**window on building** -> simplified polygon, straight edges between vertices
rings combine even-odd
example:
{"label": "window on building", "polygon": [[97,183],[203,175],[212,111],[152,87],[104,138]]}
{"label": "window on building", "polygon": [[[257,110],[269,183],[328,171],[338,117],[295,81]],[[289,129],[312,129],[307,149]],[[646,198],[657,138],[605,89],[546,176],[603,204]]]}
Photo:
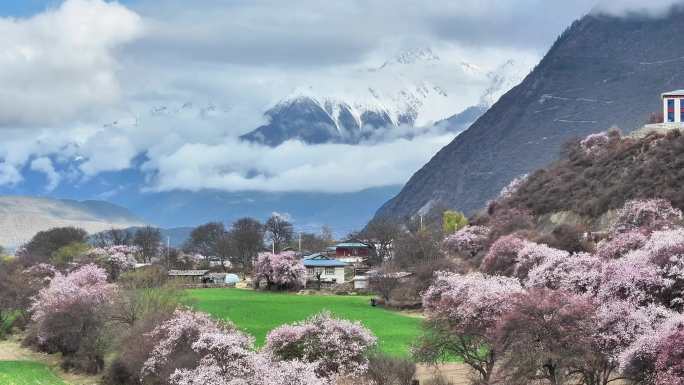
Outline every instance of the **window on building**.
{"label": "window on building", "polygon": [[324,269],[319,267],[315,268],[315,272],[316,276],[318,274],[323,274]]}
{"label": "window on building", "polygon": [[314,268],[307,268],[307,275],[309,276],[313,276],[314,274]]}
{"label": "window on building", "polygon": [[335,273],[335,268],[333,267],[326,267],[325,270],[325,274],[328,275],[334,275]]}
{"label": "window on building", "polygon": [[684,99],[680,99],[680,121],[684,122]]}
{"label": "window on building", "polygon": [[667,121],[670,122],[674,122],[675,120],[675,100],[673,99],[668,99],[667,102],[667,110],[668,112],[667,117]]}

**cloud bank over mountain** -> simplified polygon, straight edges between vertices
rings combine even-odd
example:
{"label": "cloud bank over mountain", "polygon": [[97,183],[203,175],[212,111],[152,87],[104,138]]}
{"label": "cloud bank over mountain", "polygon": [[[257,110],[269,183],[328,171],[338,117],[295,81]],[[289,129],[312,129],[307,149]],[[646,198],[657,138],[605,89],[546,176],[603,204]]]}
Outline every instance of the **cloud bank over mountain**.
{"label": "cloud bank over mountain", "polygon": [[[586,0],[571,2],[484,0],[417,2],[407,0],[326,2],[302,0],[293,3],[271,0],[225,2],[209,0],[191,8],[181,0],[108,2],[101,0],[70,0],[54,3],[31,16],[0,18],[0,79],[0,135],[0,186],[21,185],[28,171],[43,173],[46,192],[64,183],[76,184],[103,174],[136,169],[146,175],[141,190],[150,191],[217,189],[229,191],[309,191],[344,192],[402,183],[455,135],[432,123],[480,103],[496,69],[511,59],[528,71],[567,24],[589,10],[614,14],[642,11],[657,16],[674,2],[652,1],[647,6],[635,1],[602,3]],[[438,85],[448,95],[418,119],[420,124],[384,131],[357,145],[327,143],[312,145],[290,140],[274,148],[240,141],[236,138],[268,122],[265,112],[301,87],[314,87],[317,94],[355,101],[369,93],[368,84],[386,93],[402,93],[402,87],[394,87],[399,75],[408,87],[418,92],[423,84]],[[439,60],[410,63],[412,53],[427,47]],[[105,186],[115,192],[118,186]]]}

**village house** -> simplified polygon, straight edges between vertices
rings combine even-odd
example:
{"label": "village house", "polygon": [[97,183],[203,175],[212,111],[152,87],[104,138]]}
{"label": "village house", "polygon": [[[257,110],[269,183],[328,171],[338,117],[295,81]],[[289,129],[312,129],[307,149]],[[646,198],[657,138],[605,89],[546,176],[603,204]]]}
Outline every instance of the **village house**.
{"label": "village house", "polygon": [[302,259],[307,272],[307,281],[314,282],[318,281],[328,283],[345,283],[345,269],[348,265],[348,263],[339,260],[322,254],[315,254]]}
{"label": "village house", "polygon": [[636,138],[641,138],[653,132],[664,134],[671,130],[684,128],[684,89],[661,93],[662,105],[662,119],[657,116],[653,119],[653,123],[644,125],[642,128],[635,130],[629,134],[629,137]]}
{"label": "village house", "polygon": [[168,276],[169,278],[177,281],[181,281],[185,283],[203,283],[207,281],[208,277],[209,270],[168,270]]}
{"label": "village house", "polygon": [[675,91],[666,92],[661,95],[663,103],[663,123],[671,125],[681,126],[684,121],[684,90],[677,90]]}
{"label": "village house", "polygon": [[329,249],[330,251],[334,251],[335,258],[346,263],[358,265],[366,262],[367,259],[373,255],[376,251],[373,245],[367,243],[356,241],[349,241],[337,244]]}

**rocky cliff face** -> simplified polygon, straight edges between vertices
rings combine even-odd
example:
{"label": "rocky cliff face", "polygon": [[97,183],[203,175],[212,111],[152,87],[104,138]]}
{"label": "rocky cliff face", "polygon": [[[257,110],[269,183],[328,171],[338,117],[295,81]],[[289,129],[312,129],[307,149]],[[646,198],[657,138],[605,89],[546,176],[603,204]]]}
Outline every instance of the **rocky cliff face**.
{"label": "rocky cliff face", "polygon": [[507,93],[466,131],[435,155],[431,161],[415,174],[400,193],[377,212],[377,216],[399,218],[413,215],[439,202],[470,213],[479,209],[513,178],[545,165],[557,158],[563,143],[574,137],[581,137],[616,126],[627,132],[641,127],[651,114],[660,110],[660,92],[684,87],[684,32],[683,13],[679,11],[661,19],[621,18],[598,15],[589,15],[576,22],[562,35],[535,69],[516,87]]}

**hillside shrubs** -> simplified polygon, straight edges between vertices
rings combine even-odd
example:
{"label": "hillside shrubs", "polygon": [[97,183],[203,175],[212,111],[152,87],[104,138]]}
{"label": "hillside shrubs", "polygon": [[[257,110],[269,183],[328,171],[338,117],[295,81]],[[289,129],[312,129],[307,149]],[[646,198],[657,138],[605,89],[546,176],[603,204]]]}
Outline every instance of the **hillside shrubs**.
{"label": "hillside shrubs", "polygon": [[561,160],[546,168],[537,171],[530,175],[514,194],[504,204],[513,207],[529,209],[537,216],[549,213],[570,210],[582,215],[595,218],[609,210],[621,208],[628,200],[660,198],[667,200],[677,209],[684,209],[684,193],[681,182],[684,178],[684,138],[677,129],[664,134],[653,133],[643,138],[617,137],[613,134],[608,142],[597,137],[589,141],[572,141],[567,144]]}

